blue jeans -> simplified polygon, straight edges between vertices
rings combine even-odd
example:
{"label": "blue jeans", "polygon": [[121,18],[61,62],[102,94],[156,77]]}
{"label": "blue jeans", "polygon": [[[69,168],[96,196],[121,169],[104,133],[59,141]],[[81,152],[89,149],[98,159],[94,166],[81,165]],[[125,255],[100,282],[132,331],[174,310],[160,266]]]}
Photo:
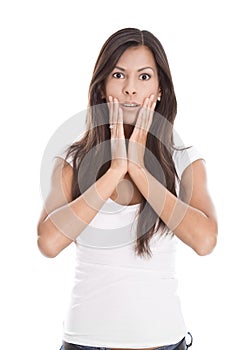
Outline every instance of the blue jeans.
{"label": "blue jeans", "polygon": [[[77,349],[82,350],[110,350],[109,348],[101,347],[95,347],[89,346],[77,345]],[[169,345],[160,347],[157,349],[155,350],[173,350],[184,340],[182,339],[181,341],[176,344]],[[65,350],[64,345],[59,349],[61,350]]]}

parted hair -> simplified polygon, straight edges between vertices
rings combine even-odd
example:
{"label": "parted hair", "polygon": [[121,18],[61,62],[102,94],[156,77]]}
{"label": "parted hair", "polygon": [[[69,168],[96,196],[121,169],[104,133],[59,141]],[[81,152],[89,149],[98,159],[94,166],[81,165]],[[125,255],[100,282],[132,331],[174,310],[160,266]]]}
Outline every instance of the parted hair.
{"label": "parted hair", "polygon": [[[157,102],[154,113],[154,117],[149,131],[147,137],[144,161],[145,166],[150,173],[159,181],[172,193],[176,196],[176,179],[178,179],[173,160],[172,155],[175,148],[173,140],[173,126],[177,111],[177,103],[171,74],[166,54],[160,42],[151,32],[134,28],[124,28],[111,35],[106,41],[101,49],[94,68],[92,77],[89,88],[88,99],[88,105],[86,117],[86,129],[83,137],[79,140],[71,144],[67,149],[66,158],[72,157],[73,168],[72,195],[73,200],[77,198],[102,176],[104,175],[109,168],[111,163],[111,135],[109,127],[109,114],[107,102],[103,95],[105,88],[105,81],[108,76],[113,70],[122,54],[129,48],[143,45],[148,47],[152,52],[157,68],[159,82],[159,86],[161,91],[161,100]],[[149,243],[153,235],[162,235],[173,234],[143,196],[143,200],[139,207],[137,230],[137,238],[135,242],[135,253],[139,256],[146,258],[150,258],[152,254]]]}

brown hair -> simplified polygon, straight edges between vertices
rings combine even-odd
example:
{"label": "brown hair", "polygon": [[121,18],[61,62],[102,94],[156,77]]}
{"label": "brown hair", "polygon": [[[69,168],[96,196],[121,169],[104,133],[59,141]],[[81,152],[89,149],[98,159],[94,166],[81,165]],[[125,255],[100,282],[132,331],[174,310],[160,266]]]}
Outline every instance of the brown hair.
{"label": "brown hair", "polygon": [[[125,50],[131,47],[143,45],[148,47],[153,54],[157,66],[159,85],[162,94],[161,99],[157,104],[155,110],[156,118],[154,118],[148,134],[144,159],[145,165],[149,172],[157,179],[172,193],[176,195],[175,183],[177,176],[172,156],[174,148],[173,137],[173,126],[177,110],[177,104],[171,75],[169,66],[165,52],[159,40],[149,31],[132,28],[126,28],[118,31],[109,37],[103,46],[100,52],[95,65],[89,89],[88,106],[88,110],[86,120],[86,130],[82,139],[69,146],[66,157],[72,155],[73,163],[73,175],[72,192],[73,200],[83,193],[109,169],[111,162],[111,150],[108,108],[106,101],[102,96],[104,89],[105,80],[114,68],[117,62]],[[148,203],[145,198],[140,205],[135,250],[137,255],[145,257],[151,257],[151,250],[149,244],[150,240],[154,234],[169,234],[169,229]]]}

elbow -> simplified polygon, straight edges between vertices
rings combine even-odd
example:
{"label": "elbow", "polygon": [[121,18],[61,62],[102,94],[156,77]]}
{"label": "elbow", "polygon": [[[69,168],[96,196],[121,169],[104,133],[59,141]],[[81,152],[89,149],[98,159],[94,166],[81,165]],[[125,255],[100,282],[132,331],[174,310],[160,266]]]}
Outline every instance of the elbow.
{"label": "elbow", "polygon": [[40,236],[38,236],[37,244],[39,249],[39,250],[42,254],[43,255],[48,258],[55,258],[58,254],[59,252],[55,249],[54,248],[49,242],[42,237]]}
{"label": "elbow", "polygon": [[45,257],[50,258],[54,258],[65,248],[73,242],[74,241],[65,236],[58,231],[48,228],[44,227],[46,226],[39,225],[37,229],[38,236],[37,243],[38,247],[40,251]]}
{"label": "elbow", "polygon": [[38,248],[39,250],[42,254],[43,255],[48,258],[54,258],[58,255],[59,251],[56,248],[56,244],[53,243],[55,243],[50,232],[45,232],[45,230],[42,225],[39,224],[37,228],[37,237],[38,235],[37,242]]}
{"label": "elbow", "polygon": [[204,256],[208,255],[212,253],[217,243],[217,226],[216,228],[207,233],[201,237],[200,241],[197,247],[194,249],[199,256]]}
{"label": "elbow", "polygon": [[214,249],[216,245],[216,241],[211,240],[211,241],[206,242],[201,244],[198,248],[195,249],[196,253],[200,256],[206,256],[210,254],[211,254]]}

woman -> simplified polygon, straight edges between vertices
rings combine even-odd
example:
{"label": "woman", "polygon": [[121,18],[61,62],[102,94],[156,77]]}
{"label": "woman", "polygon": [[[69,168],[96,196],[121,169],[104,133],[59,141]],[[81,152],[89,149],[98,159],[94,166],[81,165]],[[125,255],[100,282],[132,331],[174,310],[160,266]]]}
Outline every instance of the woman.
{"label": "woman", "polygon": [[76,243],[77,259],[75,281],[70,304],[64,324],[63,350],[99,348],[118,349],[187,349],[185,338],[187,332],[176,292],[177,282],[174,276],[174,260],[176,243],[181,240],[200,255],[209,254],[215,248],[217,237],[217,221],[214,206],[207,189],[206,170],[202,157],[194,147],[180,147],[175,144],[173,127],[177,109],[176,99],[171,74],[164,49],[156,37],[148,31],[128,28],[115,32],[103,45],[95,66],[89,90],[89,106],[84,137],[70,145],[66,153],[58,156],[52,175],[52,187],[38,223],[38,246],[44,255],[53,258],[72,242]]}

